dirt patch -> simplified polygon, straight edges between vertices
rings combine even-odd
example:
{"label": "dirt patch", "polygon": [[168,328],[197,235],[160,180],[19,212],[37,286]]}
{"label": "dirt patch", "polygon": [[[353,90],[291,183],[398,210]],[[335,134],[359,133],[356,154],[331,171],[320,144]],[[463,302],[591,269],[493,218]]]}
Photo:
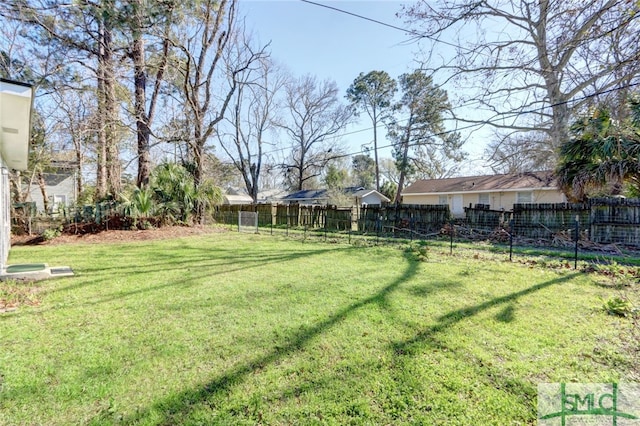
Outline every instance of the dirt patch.
{"label": "dirt patch", "polygon": [[97,244],[108,243],[117,243],[131,241],[140,241],[168,239],[197,235],[203,235],[222,232],[226,232],[223,228],[208,226],[166,226],[142,230],[108,230],[94,229],[89,232],[84,229],[75,231],[73,226],[65,229],[60,236],[45,241],[41,235],[26,235],[16,236],[12,235],[11,240],[11,244],[15,246],[26,245],[50,245],[84,243],[93,243]]}
{"label": "dirt patch", "polygon": [[0,313],[11,312],[17,310],[21,305],[34,306],[38,306],[41,302],[38,295],[41,291],[41,287],[31,285],[27,283],[13,282],[0,282]]}

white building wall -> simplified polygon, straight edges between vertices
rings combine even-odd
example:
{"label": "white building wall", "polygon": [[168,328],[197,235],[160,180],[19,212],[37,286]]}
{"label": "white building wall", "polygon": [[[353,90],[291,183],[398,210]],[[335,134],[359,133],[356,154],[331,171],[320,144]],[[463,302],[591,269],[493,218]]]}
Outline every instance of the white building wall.
{"label": "white building wall", "polygon": [[[10,247],[11,226],[10,213],[10,198],[9,171],[0,164],[0,213],[1,217],[0,226],[0,270],[5,267],[8,259],[8,255]],[[0,162],[2,161],[0,157]]]}
{"label": "white building wall", "polygon": [[366,196],[362,198],[361,202],[364,206],[364,204],[371,205],[379,205],[381,204],[381,200],[379,196],[377,194],[373,193],[374,194],[369,194]]}
{"label": "white building wall", "polygon": [[[64,206],[72,206],[76,201],[75,175],[71,175],[55,186],[48,186],[45,188],[49,203],[49,206],[52,212],[56,212],[59,207]],[[44,210],[44,202],[41,190],[37,183],[31,184],[31,186],[27,201],[35,202],[37,211],[42,213]]]}

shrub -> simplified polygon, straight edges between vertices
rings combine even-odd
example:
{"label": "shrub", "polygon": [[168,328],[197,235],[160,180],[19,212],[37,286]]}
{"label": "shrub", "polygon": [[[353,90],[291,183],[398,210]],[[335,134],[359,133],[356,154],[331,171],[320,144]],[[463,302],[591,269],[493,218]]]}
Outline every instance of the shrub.
{"label": "shrub", "polygon": [[607,313],[611,315],[615,315],[624,317],[628,317],[632,315],[635,311],[631,302],[627,299],[623,297],[619,296],[615,296],[610,298],[603,303],[603,308]]}
{"label": "shrub", "polygon": [[63,228],[61,224],[59,227],[47,229],[42,232],[42,236],[45,241],[49,241],[60,236],[62,232]]}
{"label": "shrub", "polygon": [[427,261],[429,257],[429,248],[425,242],[421,242],[415,245],[409,245],[405,252],[412,254],[416,260],[421,261]]}

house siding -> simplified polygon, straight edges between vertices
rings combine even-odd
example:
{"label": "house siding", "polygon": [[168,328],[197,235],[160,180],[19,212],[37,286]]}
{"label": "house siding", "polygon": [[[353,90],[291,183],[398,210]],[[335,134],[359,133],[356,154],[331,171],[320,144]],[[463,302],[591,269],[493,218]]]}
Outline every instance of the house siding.
{"label": "house siding", "polygon": [[[52,206],[52,201],[56,200],[56,197],[60,196],[64,196],[65,198],[64,206],[70,206],[76,203],[75,184],[75,180],[73,175],[66,178],[57,185],[53,186],[46,186],[46,194],[50,202],[49,204],[54,212],[60,205]],[[35,182],[31,187],[28,199],[30,201],[35,202],[37,210],[41,212],[44,211],[44,203],[42,194],[39,186]]]}
{"label": "house siding", "polygon": [[11,224],[10,215],[10,199],[9,172],[5,167],[0,156],[0,201],[1,229],[2,232],[0,236],[0,271],[4,268],[8,259],[10,247]]}
{"label": "house siding", "polygon": [[364,197],[360,200],[361,204],[372,205],[381,205],[381,200],[380,196],[374,193],[373,193]]}
{"label": "house siding", "polygon": [[[489,192],[489,197],[490,209],[495,210],[505,210],[509,211],[513,209],[513,205],[516,203],[517,191],[509,191],[507,192]],[[439,204],[440,196],[445,195],[447,196],[449,208],[452,208],[453,194],[403,194],[403,204],[435,205]],[[532,190],[532,203],[561,203],[566,201],[564,195],[558,190],[548,189],[550,190]],[[462,193],[462,202],[464,207],[473,206],[479,203],[479,192],[473,193]],[[520,192],[528,192],[525,188]]]}

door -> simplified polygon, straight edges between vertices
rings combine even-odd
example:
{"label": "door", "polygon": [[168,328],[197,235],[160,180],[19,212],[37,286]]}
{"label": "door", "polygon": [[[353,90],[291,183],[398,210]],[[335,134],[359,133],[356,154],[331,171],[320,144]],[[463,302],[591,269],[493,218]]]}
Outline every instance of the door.
{"label": "door", "polygon": [[452,196],[452,204],[451,208],[453,216],[456,217],[463,217],[464,215],[463,200],[463,196],[460,194],[456,194]]}

